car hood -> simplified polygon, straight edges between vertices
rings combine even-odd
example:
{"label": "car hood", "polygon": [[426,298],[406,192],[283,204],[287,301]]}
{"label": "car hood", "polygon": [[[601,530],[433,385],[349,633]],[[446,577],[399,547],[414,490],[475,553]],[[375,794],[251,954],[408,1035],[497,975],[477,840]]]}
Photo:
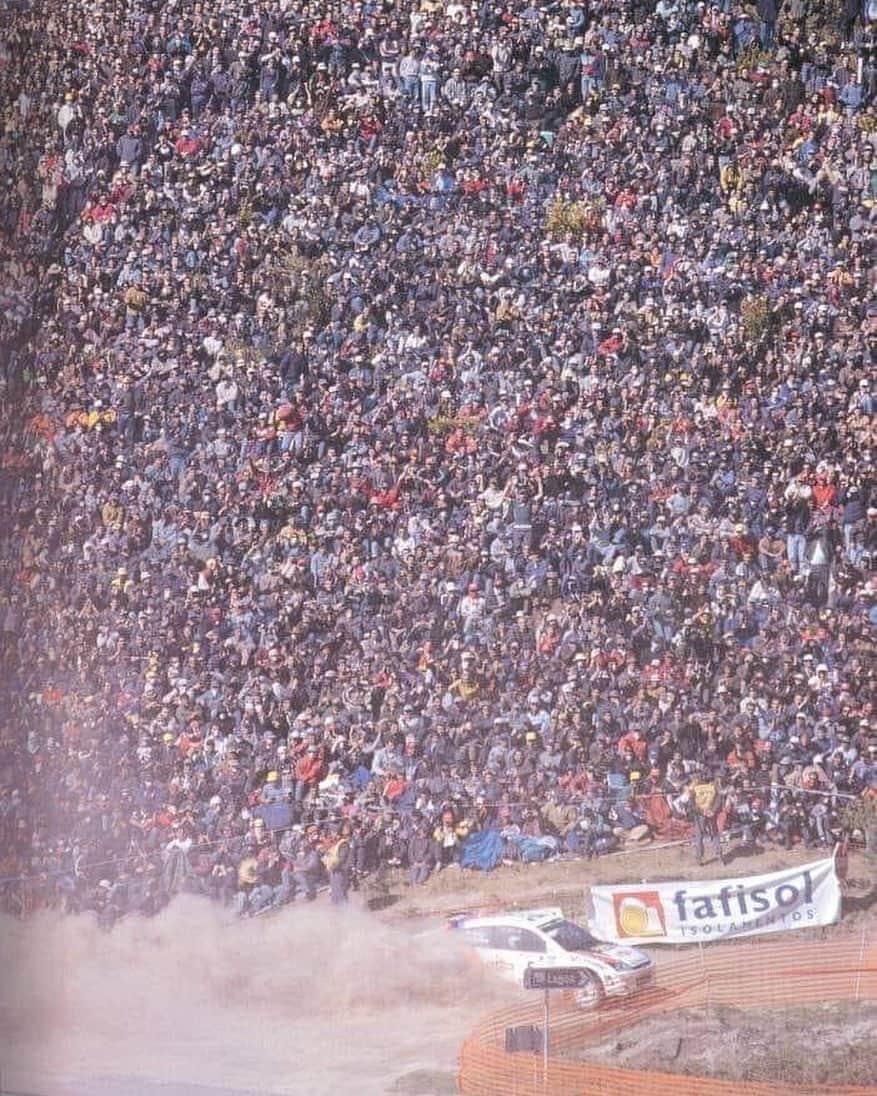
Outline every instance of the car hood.
{"label": "car hood", "polygon": [[623,962],[628,966],[636,968],[650,965],[652,961],[650,957],[637,949],[618,945],[604,944],[593,949],[593,953],[597,955],[604,955],[610,958]]}

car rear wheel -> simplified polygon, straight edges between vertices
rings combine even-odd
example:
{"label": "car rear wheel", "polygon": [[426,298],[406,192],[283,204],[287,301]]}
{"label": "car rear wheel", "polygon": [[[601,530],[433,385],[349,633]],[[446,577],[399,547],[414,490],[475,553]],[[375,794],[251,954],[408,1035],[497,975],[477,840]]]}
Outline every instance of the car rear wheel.
{"label": "car rear wheel", "polygon": [[577,1006],[582,1009],[587,1010],[596,1009],[601,1003],[605,995],[602,983],[594,974],[589,974],[587,983],[574,992],[574,999]]}

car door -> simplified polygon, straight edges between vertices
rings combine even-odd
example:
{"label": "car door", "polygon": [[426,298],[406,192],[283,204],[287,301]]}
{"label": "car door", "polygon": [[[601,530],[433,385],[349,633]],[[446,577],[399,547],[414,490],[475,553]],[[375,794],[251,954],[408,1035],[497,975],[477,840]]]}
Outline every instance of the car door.
{"label": "car door", "polygon": [[504,950],[514,975],[515,981],[522,983],[525,971],[528,966],[539,963],[545,959],[547,950],[546,942],[538,933],[528,928],[515,926],[503,926]]}
{"label": "car door", "polygon": [[499,925],[493,925],[488,928],[489,948],[487,961],[491,967],[509,980],[516,981],[518,976],[519,962],[513,946],[515,942],[513,931],[507,926]]}

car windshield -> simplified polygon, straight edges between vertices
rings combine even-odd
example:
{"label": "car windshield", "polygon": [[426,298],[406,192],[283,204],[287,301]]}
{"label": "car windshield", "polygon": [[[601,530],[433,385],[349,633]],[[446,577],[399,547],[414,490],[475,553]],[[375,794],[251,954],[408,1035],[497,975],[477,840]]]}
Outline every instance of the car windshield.
{"label": "car windshield", "polygon": [[564,949],[568,951],[580,951],[591,950],[600,943],[588,932],[577,924],[567,920],[556,920],[544,927],[544,932]]}

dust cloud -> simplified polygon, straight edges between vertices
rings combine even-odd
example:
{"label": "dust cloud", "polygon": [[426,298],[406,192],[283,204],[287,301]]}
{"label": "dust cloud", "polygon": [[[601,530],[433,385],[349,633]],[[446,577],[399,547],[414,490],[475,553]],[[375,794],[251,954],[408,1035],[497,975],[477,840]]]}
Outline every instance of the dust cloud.
{"label": "dust cloud", "polygon": [[133,1096],[141,1094],[288,1093],[304,1096],[369,1096],[395,1092],[425,1096],[452,1092],[460,1043],[479,1016],[509,996],[505,988],[473,961],[453,934],[442,929],[407,931],[354,907],[338,910],[322,905],[288,908],[274,916],[238,922],[206,900],[182,897],[156,918],[126,920],[106,934],[91,918],[44,914],[27,923],[5,921],[0,928],[0,1091],[51,1096]]}

